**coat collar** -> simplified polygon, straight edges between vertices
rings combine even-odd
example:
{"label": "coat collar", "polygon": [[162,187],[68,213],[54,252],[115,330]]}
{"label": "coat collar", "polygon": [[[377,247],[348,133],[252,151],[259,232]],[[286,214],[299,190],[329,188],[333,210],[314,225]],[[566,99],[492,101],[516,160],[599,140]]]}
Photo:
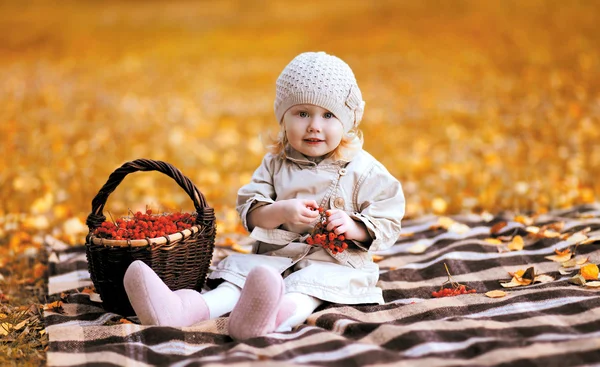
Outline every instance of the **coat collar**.
{"label": "coat collar", "polygon": [[334,159],[331,154],[320,162],[318,163],[312,161],[308,159],[302,154],[293,148],[289,144],[285,147],[284,154],[284,158],[293,162],[300,165],[317,167],[320,166],[327,166],[331,165],[340,166],[345,166],[351,160],[343,158],[339,159]]}

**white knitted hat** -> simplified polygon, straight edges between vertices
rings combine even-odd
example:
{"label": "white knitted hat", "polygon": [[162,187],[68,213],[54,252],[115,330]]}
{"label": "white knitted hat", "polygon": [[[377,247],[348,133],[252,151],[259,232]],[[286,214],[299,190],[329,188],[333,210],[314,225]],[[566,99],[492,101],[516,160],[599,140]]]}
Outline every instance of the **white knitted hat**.
{"label": "white knitted hat", "polygon": [[337,57],[321,52],[306,52],[295,57],[283,70],[276,82],[276,97],[274,105],[275,115],[281,125],[285,112],[291,107],[298,104],[313,104],[328,110],[334,114],[342,123],[346,132],[359,125],[363,115],[365,103],[362,99],[362,95],[351,68],[343,61]]}

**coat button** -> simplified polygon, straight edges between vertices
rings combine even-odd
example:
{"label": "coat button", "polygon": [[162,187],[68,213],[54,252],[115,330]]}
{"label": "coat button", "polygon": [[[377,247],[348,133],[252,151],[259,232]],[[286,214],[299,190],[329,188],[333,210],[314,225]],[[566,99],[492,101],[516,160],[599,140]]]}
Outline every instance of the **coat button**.
{"label": "coat button", "polygon": [[340,197],[339,197],[334,200],[334,206],[339,209],[343,209],[344,207],[344,199]]}
{"label": "coat button", "polygon": [[344,176],[347,172],[347,169],[343,168],[341,168],[338,172],[338,173],[340,176]]}

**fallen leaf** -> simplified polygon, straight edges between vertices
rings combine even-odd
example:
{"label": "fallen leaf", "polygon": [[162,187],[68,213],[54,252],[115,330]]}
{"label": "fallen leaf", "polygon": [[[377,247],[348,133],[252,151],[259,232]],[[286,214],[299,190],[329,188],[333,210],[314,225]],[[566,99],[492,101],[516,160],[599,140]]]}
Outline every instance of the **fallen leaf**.
{"label": "fallen leaf", "polygon": [[568,278],[568,282],[576,285],[584,285],[586,284],[586,280],[580,275],[579,274],[575,276],[569,279]]}
{"label": "fallen leaf", "polygon": [[589,280],[596,280],[598,279],[599,271],[600,273],[598,266],[595,264],[591,263],[585,265],[580,268],[580,274],[584,279]]}
{"label": "fallen leaf", "polygon": [[102,303],[100,302],[103,302],[100,295],[99,294],[94,292],[95,293],[90,293],[89,296],[90,301]]}
{"label": "fallen leaf", "polygon": [[564,262],[562,262],[562,267],[566,268],[575,267],[577,264],[577,262],[575,258],[571,258],[571,259]]}
{"label": "fallen leaf", "polygon": [[576,261],[577,265],[582,265],[588,262],[589,258],[590,257],[586,257],[584,258],[582,257],[580,258]]}
{"label": "fallen leaf", "polygon": [[501,284],[502,287],[508,288],[521,286],[528,285],[532,282],[531,281],[525,282],[517,280],[517,278],[513,277],[510,282],[502,283]]}
{"label": "fallen leaf", "polygon": [[600,235],[595,235],[597,236],[592,236],[581,242],[580,245],[585,245],[599,241],[600,241]]}
{"label": "fallen leaf", "polygon": [[591,287],[596,288],[600,287],[600,281],[593,281],[589,282],[586,282],[585,285],[587,287]]}
{"label": "fallen leaf", "polygon": [[494,291],[489,291],[485,293],[486,296],[490,298],[499,298],[503,297],[507,295],[507,293],[501,290],[492,290]]}
{"label": "fallen leaf", "polygon": [[132,322],[127,319],[123,318],[122,317],[119,321],[119,323],[124,324],[132,324]]}
{"label": "fallen leaf", "polygon": [[562,263],[571,259],[572,255],[572,254],[569,249],[569,252],[564,255],[561,256],[557,255],[546,256],[545,258],[549,260],[557,262]]}
{"label": "fallen leaf", "polygon": [[24,320],[13,327],[14,330],[19,330],[25,326],[29,321],[27,318],[26,320]]}
{"label": "fallen leaf", "polygon": [[551,282],[555,280],[554,277],[551,276],[546,274],[539,274],[541,275],[537,275],[534,279],[534,283],[546,283]]}
{"label": "fallen leaf", "polygon": [[486,238],[484,241],[487,243],[494,245],[501,245],[502,243],[501,241],[495,238]]}
{"label": "fallen leaf", "polygon": [[400,237],[410,237],[414,236],[414,233],[412,232],[402,232],[401,234],[400,232]]}
{"label": "fallen leaf", "polygon": [[249,254],[250,252],[250,250],[248,250],[240,246],[236,243],[237,244],[233,244],[231,247],[232,250],[240,253]]}
{"label": "fallen leaf", "polygon": [[567,249],[561,251],[561,250],[556,249],[554,250],[557,256],[562,257],[567,255],[571,253],[571,251],[568,247]]}
{"label": "fallen leaf", "polygon": [[428,247],[425,243],[421,242],[422,243],[418,243],[412,246],[408,249],[408,252],[414,254],[420,254],[424,252],[425,252]]}
{"label": "fallen leaf", "polygon": [[48,311],[60,313],[64,313],[64,311],[62,307],[62,301],[58,300],[60,301],[55,301],[49,304],[45,304],[44,307],[44,311]]}
{"label": "fallen leaf", "polygon": [[563,275],[569,275],[573,273],[576,269],[569,269],[559,268],[559,273]]}
{"label": "fallen leaf", "polygon": [[508,245],[509,250],[514,251],[518,251],[523,249],[524,247],[524,243],[523,238],[519,235],[518,235],[513,238],[513,239]]}
{"label": "fallen leaf", "polygon": [[506,221],[502,221],[493,225],[490,230],[490,233],[493,234],[499,233],[501,229],[505,227],[507,224],[507,222]]}
{"label": "fallen leaf", "polygon": [[230,237],[226,237],[222,243],[220,245],[224,247],[232,247],[237,244],[235,240],[234,240]]}
{"label": "fallen leaf", "polygon": [[533,223],[533,219],[529,217],[522,215],[516,215],[513,219],[514,221],[522,224],[528,226],[532,224]]}
{"label": "fallen leaf", "polygon": [[448,232],[456,233],[458,234],[462,234],[466,233],[470,231],[470,227],[466,225],[461,223],[455,222],[449,227],[448,228]]}
{"label": "fallen leaf", "polygon": [[566,240],[569,245],[575,245],[580,243],[588,239],[588,237],[582,233],[580,232],[578,232],[568,237],[567,240]]}
{"label": "fallen leaf", "polygon": [[379,262],[384,259],[384,257],[379,255],[374,255],[373,253],[372,258],[372,260],[377,263],[378,262]]}
{"label": "fallen leaf", "polygon": [[95,293],[93,289],[89,287],[86,287],[80,292],[86,294],[91,294]]}

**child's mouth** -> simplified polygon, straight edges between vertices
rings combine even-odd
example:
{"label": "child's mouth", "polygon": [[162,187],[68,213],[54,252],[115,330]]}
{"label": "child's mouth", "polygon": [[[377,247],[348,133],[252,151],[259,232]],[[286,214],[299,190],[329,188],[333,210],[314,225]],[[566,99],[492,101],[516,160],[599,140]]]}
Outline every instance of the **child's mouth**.
{"label": "child's mouth", "polygon": [[309,144],[317,144],[323,142],[323,140],[315,139],[304,139],[305,142]]}

